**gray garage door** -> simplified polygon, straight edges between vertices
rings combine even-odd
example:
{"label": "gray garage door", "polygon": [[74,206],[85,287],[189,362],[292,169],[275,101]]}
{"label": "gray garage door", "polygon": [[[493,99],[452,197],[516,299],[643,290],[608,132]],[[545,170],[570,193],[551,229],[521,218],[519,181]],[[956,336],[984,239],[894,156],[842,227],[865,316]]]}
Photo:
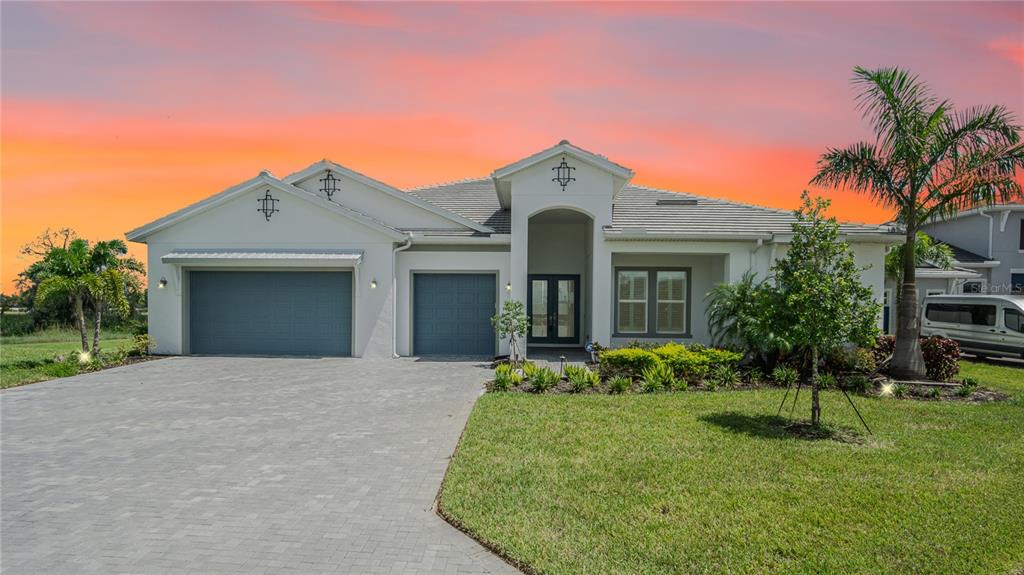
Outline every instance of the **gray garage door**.
{"label": "gray garage door", "polygon": [[196,354],[347,356],[351,354],[352,297],[352,272],[301,272],[191,271],[189,283],[189,316],[190,352]]}
{"label": "gray garage door", "polygon": [[494,274],[434,274],[416,273],[414,277],[413,324],[413,353],[420,356],[433,355],[481,355],[492,356],[495,352],[495,334],[490,321],[496,310],[496,280]]}

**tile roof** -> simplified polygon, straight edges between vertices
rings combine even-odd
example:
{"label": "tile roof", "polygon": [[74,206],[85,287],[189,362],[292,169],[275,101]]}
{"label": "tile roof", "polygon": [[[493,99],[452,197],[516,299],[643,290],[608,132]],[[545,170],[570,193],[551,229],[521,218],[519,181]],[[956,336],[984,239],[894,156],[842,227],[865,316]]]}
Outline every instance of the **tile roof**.
{"label": "tile roof", "polygon": [[[726,234],[777,233],[785,234],[791,232],[791,224],[796,221],[792,211],[628,184],[619,194],[613,206],[613,219],[610,231],[644,231],[650,233]],[[476,178],[412,189],[408,192],[444,208],[494,228],[497,233],[510,233],[510,213],[499,206],[493,180],[489,178]],[[893,230],[888,226],[852,223],[841,223],[842,233],[885,233]]]}
{"label": "tile roof", "polygon": [[939,243],[947,245],[952,250],[954,259],[961,263],[982,263],[990,260],[984,256],[970,251],[949,243],[940,241]]}
{"label": "tile roof", "polygon": [[502,208],[499,203],[493,180],[489,177],[482,177],[411,189],[407,193],[447,210],[490,227],[498,234],[511,234],[510,211]]}

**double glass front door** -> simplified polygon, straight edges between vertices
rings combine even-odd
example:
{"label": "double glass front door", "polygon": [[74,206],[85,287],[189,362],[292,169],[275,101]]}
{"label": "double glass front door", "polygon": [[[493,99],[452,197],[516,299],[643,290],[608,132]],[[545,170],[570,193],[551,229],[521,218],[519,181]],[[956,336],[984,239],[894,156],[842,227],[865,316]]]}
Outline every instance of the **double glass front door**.
{"label": "double glass front door", "polygon": [[579,275],[530,275],[527,306],[530,320],[530,327],[527,339],[529,343],[548,343],[575,344],[579,342]]}

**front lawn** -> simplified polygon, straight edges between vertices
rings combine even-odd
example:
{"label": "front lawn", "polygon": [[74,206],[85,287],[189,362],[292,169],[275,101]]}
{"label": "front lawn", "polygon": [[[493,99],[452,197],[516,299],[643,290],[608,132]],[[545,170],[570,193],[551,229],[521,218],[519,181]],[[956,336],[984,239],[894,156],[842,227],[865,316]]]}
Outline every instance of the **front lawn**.
{"label": "front lawn", "polygon": [[[860,444],[788,437],[774,416],[783,392],[777,389],[626,396],[487,394],[477,402],[440,496],[441,513],[527,570],[542,573],[719,573],[1010,574],[1024,566],[1024,369],[964,363],[963,374],[978,378],[981,384],[1014,395],[1013,401],[984,404],[856,397],[857,404],[875,433]],[[823,393],[824,422],[854,429],[860,424],[841,393]],[[807,393],[801,394],[798,416],[808,417]]]}
{"label": "front lawn", "polygon": [[[80,349],[80,336],[76,330],[49,330],[24,336],[6,336],[0,339],[0,389],[66,376],[73,375],[77,372],[73,366],[63,363],[55,363],[54,358],[58,355],[76,355]],[[108,351],[130,347],[132,343],[130,334],[118,332],[103,333],[101,348]]]}

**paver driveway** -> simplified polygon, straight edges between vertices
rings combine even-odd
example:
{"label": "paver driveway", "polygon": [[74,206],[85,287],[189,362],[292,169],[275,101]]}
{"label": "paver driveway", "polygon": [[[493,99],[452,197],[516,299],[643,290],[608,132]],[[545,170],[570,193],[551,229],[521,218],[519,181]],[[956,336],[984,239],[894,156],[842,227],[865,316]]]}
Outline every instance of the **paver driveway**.
{"label": "paver driveway", "polygon": [[485,375],[479,364],[398,360],[228,358],[167,359],[8,390],[1,394],[2,529],[0,563],[5,573],[103,572],[382,573],[471,573],[508,572],[512,569],[435,515],[432,504],[448,462]]}

